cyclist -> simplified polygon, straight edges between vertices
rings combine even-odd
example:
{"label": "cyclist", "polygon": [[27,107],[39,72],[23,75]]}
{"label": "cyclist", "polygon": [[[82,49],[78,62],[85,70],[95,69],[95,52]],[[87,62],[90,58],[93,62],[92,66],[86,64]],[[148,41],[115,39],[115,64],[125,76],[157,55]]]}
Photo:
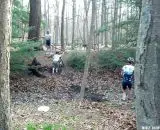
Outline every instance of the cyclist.
{"label": "cyclist", "polygon": [[56,52],[56,53],[53,57],[53,63],[52,74],[57,73],[61,73],[62,70],[61,69],[64,64],[60,54],[58,53],[60,52]]}
{"label": "cyclist", "polygon": [[134,64],[134,58],[130,57],[127,59],[127,64],[122,67],[122,74],[121,72],[122,76],[122,92],[123,90],[122,100],[126,100],[127,94],[126,96],[126,91],[128,87],[128,99],[132,98],[131,97],[131,90],[134,80],[134,67],[133,62]]}

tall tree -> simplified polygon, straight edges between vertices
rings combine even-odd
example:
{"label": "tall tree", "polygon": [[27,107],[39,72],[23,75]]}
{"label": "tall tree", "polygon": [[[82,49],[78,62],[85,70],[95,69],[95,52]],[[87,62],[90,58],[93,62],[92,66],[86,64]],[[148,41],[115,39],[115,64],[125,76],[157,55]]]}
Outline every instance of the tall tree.
{"label": "tall tree", "polygon": [[[104,16],[106,15],[105,12],[105,6],[104,8],[105,4],[105,0],[102,0],[101,10],[102,8],[101,13],[101,27],[104,27]],[[104,33],[102,31],[101,36],[101,43],[103,46],[104,42]]]}
{"label": "tall tree", "polygon": [[159,15],[160,9],[160,1],[158,0],[142,0],[142,10],[140,24],[138,39],[137,51],[136,56],[136,60],[135,81],[136,103],[137,126],[137,130],[146,129],[142,127],[148,127],[147,129],[153,129],[150,127],[159,127],[160,125],[160,19]]}
{"label": "tall tree", "polygon": [[68,28],[69,24],[68,19],[69,19],[68,16],[68,11],[66,11],[66,21],[65,28],[66,26],[65,30],[66,34],[65,33],[66,39],[66,45],[68,45],[69,36],[68,31],[69,29]]}
{"label": "tall tree", "polygon": [[90,64],[91,49],[93,41],[94,41],[95,24],[95,19],[96,15],[95,17],[96,9],[96,0],[92,0],[92,16],[91,21],[90,34],[88,42],[87,53],[87,55],[84,69],[84,73],[82,81],[82,85],[80,93],[80,98],[82,101],[83,97],[84,99],[85,89],[87,85],[87,82],[88,72]]}
{"label": "tall tree", "polygon": [[58,44],[59,36],[59,1],[57,0],[55,2],[56,4],[54,12],[55,12],[55,16],[54,25],[55,35],[54,36],[55,44]]}
{"label": "tall tree", "polygon": [[33,40],[39,40],[40,35],[40,31],[41,17],[41,0],[30,0],[30,9],[29,24],[30,30],[28,35],[28,39]]}
{"label": "tall tree", "polygon": [[44,0],[44,16],[43,14],[44,18],[44,24],[45,22],[44,29],[44,36],[47,31],[47,24],[48,26],[47,19],[47,4],[46,0]]}
{"label": "tall tree", "polygon": [[72,49],[74,49],[74,45],[75,33],[75,25],[76,11],[76,0],[72,0],[73,4],[72,9],[72,17],[73,21],[72,26]]}
{"label": "tall tree", "polygon": [[[108,12],[107,3],[108,1],[107,0],[103,0],[104,2],[104,24],[106,27],[107,29],[108,27]],[[104,39],[105,47],[107,47],[108,41],[108,30],[105,30]]]}
{"label": "tall tree", "polygon": [[61,21],[61,49],[63,52],[65,48],[64,47],[64,22],[65,8],[65,0],[63,0],[62,12]]}
{"label": "tall tree", "polygon": [[117,19],[117,13],[118,9],[117,8],[117,0],[114,0],[114,12],[112,24],[112,49],[115,49],[116,47],[116,40],[117,36],[116,33],[117,35],[116,30],[116,25],[117,21],[116,23]]}
{"label": "tall tree", "polygon": [[83,0],[84,4],[84,8],[85,14],[84,18],[83,31],[83,36],[84,40],[83,40],[85,45],[87,42],[88,44],[88,29],[89,31],[88,26],[88,14],[91,0]]}
{"label": "tall tree", "polygon": [[10,97],[9,80],[10,64],[9,62],[10,58],[10,54],[9,45],[11,42],[11,5],[12,1],[10,0],[0,0],[0,129],[3,130],[10,130],[12,129],[11,124],[11,120],[10,113],[11,115],[10,102]]}

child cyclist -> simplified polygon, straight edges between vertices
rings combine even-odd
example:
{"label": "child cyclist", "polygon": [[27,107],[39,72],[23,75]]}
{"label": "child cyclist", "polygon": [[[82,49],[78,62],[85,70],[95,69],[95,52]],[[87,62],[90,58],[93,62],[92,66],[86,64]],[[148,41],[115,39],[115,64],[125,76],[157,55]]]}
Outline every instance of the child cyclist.
{"label": "child cyclist", "polygon": [[134,80],[134,67],[133,62],[134,64],[134,59],[130,57],[127,59],[127,64],[122,67],[122,73],[121,71],[122,77],[122,92],[123,90],[122,100],[126,100],[127,94],[126,96],[126,91],[128,88],[128,99],[131,99],[131,90]]}
{"label": "child cyclist", "polygon": [[64,65],[63,61],[59,52],[55,52],[57,53],[53,56],[53,63],[52,74],[57,73],[58,73],[62,70],[60,70],[63,65],[64,67]]}

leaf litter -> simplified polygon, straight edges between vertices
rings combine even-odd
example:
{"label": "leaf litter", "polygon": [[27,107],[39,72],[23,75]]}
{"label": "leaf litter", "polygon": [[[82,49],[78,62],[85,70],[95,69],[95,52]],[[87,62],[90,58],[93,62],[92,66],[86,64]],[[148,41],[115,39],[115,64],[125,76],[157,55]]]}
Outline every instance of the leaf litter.
{"label": "leaf litter", "polygon": [[[49,123],[52,124],[59,124],[67,126],[68,130],[74,129],[75,130],[136,130],[136,125],[134,109],[134,100],[123,102],[121,101],[121,97],[120,78],[117,73],[109,72],[90,72],[88,79],[88,85],[86,89],[85,98],[82,102],[78,101],[79,94],[81,85],[81,81],[83,74],[82,72],[78,72],[71,69],[65,69],[61,75],[55,75],[51,76],[48,74],[47,78],[40,78],[32,76],[11,75],[11,89],[12,105],[12,109],[13,123],[14,129],[18,128],[21,130],[30,122],[37,124]],[[42,112],[38,111],[38,106],[48,106],[50,109],[46,112]]]}

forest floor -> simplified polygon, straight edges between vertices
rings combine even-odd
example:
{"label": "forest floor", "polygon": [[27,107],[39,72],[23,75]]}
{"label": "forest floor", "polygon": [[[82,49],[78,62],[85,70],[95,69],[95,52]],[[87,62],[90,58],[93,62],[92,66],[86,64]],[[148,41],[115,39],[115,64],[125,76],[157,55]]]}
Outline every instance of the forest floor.
{"label": "forest floor", "polygon": [[[79,96],[81,81],[83,74],[82,72],[79,72],[67,67],[65,67],[61,75],[52,75],[46,71],[45,75],[48,77],[44,78],[39,78],[34,76],[20,75],[15,74],[11,75],[11,86],[12,108],[12,113],[14,129],[23,130],[28,123],[32,123],[39,124],[43,123],[58,124],[65,126],[70,130],[136,130],[135,112],[134,105],[134,100],[125,101],[121,101],[121,94],[122,96],[120,78],[118,74],[111,72],[98,72],[94,71],[89,73],[88,82],[88,86],[86,89],[85,101],[80,102],[77,100]],[[38,58],[41,64],[51,66],[51,60],[42,54]],[[38,111],[38,107],[43,105],[47,106],[51,109],[47,112],[42,112]],[[104,100],[102,101],[102,95]]]}

